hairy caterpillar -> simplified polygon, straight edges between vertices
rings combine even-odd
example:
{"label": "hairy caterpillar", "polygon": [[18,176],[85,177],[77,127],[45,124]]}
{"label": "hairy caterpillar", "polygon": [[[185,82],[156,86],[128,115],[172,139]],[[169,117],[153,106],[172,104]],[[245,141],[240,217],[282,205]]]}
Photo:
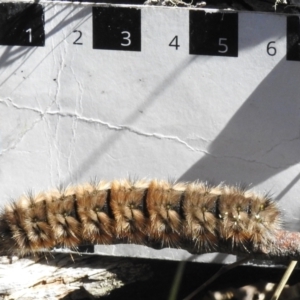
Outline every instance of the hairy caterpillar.
{"label": "hairy caterpillar", "polygon": [[151,242],[158,243],[162,246],[180,247],[181,243],[187,242],[192,243],[194,247],[204,249],[213,249],[219,241],[229,241],[234,246],[244,245],[249,243],[265,245],[271,241],[275,231],[280,228],[280,212],[275,203],[267,196],[262,196],[241,188],[223,185],[213,186],[201,182],[189,183],[173,183],[158,180],[146,181],[115,180],[111,182],[100,181],[96,184],[87,184],[68,187],[64,189],[23,196],[15,202],[8,205],[0,215],[0,253],[19,254],[32,253],[58,246],[69,247],[73,248],[82,244],[109,244],[117,242],[144,244]]}

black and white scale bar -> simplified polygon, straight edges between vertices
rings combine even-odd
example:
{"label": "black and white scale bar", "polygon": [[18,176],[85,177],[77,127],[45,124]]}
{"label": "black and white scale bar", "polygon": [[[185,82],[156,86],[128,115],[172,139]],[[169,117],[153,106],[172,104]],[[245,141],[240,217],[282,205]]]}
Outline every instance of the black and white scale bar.
{"label": "black and white scale bar", "polygon": [[[239,28],[239,14],[235,12],[212,12],[208,13],[202,10],[190,10],[189,15],[189,27],[186,32],[189,37],[189,55],[196,55],[238,57],[239,35],[244,34],[238,30]],[[92,41],[91,46],[94,50],[142,51],[142,8],[107,6],[94,6],[92,9]],[[0,3],[0,45],[5,46],[19,46],[40,47],[45,45],[45,25],[44,8],[42,4],[14,3]],[[300,21],[299,16],[287,16],[287,29],[286,33],[287,37],[286,59],[293,61],[300,61]],[[171,41],[169,46],[173,46],[178,50],[176,38]],[[155,7],[152,12],[155,13]],[[62,9],[64,4],[61,4]]]}
{"label": "black and white scale bar", "polygon": [[17,46],[45,46],[44,15],[43,6],[37,4],[15,3],[0,3],[0,45]]}
{"label": "black and white scale bar", "polygon": [[141,51],[141,9],[130,9],[122,7],[93,7],[93,49],[121,50],[126,51]]}
{"label": "black and white scale bar", "polygon": [[287,60],[294,61],[300,61],[300,17],[298,16],[288,16],[287,19]]}
{"label": "black and white scale bar", "polygon": [[190,54],[201,55],[227,56],[238,57],[238,13],[210,13],[208,14],[204,11],[198,11],[192,10],[189,15],[190,21]]}

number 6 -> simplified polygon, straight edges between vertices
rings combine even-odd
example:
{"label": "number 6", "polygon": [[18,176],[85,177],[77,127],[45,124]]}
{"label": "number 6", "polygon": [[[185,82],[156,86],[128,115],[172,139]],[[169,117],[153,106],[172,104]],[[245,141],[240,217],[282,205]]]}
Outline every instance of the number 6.
{"label": "number 6", "polygon": [[275,56],[277,52],[276,48],[271,46],[271,44],[275,44],[276,42],[274,41],[272,41],[268,43],[267,46],[267,51],[268,55],[273,56]]}

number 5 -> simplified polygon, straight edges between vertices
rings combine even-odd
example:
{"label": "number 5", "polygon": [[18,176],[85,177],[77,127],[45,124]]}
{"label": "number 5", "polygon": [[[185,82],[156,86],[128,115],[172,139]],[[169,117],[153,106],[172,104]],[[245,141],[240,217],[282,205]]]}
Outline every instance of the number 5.
{"label": "number 5", "polygon": [[225,41],[223,42],[227,41],[227,38],[219,38],[219,43],[218,45],[225,48],[223,49],[225,50],[218,50],[219,53],[226,53],[228,50],[228,46],[224,43],[221,42]]}

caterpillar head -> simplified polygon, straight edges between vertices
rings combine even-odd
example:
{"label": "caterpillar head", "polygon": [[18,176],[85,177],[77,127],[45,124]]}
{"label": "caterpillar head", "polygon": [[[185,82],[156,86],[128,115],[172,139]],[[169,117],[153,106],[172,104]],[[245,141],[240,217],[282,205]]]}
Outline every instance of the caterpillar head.
{"label": "caterpillar head", "polygon": [[15,240],[13,239],[11,230],[8,224],[3,218],[4,217],[0,218],[0,254],[1,256],[6,255],[11,255],[17,252],[17,246]]}

